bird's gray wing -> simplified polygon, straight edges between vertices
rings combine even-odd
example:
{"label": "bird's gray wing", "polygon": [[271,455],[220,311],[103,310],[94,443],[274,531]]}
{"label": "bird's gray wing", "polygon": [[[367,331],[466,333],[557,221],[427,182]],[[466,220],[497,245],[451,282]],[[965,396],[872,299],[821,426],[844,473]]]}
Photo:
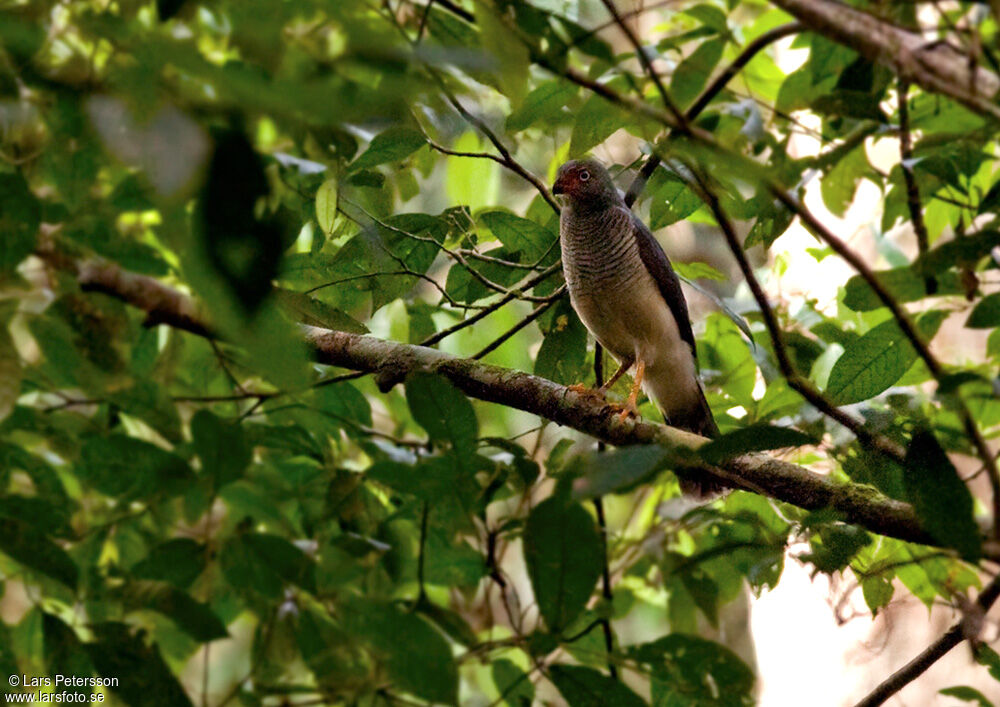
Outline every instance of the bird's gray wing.
{"label": "bird's gray wing", "polygon": [[685,298],[682,290],[680,281],[663,249],[645,224],[633,214],[630,214],[633,234],[638,245],[639,254],[644,265],[655,281],[660,293],[670,309],[676,322],[680,336],[690,347],[696,359],[695,342]]}

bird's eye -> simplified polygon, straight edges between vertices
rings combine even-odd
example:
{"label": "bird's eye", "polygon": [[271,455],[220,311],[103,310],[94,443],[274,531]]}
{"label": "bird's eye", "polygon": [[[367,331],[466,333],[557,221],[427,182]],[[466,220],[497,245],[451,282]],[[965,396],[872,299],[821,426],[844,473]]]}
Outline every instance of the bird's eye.
{"label": "bird's eye", "polygon": [[581,181],[588,181],[590,178],[590,173],[585,170],[581,172],[580,171],[579,178]]}

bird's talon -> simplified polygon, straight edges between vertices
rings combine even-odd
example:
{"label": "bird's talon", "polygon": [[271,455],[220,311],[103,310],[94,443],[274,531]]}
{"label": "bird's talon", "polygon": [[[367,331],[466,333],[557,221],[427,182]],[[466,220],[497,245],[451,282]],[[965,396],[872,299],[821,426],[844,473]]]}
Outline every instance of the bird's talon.
{"label": "bird's talon", "polygon": [[631,417],[637,419],[639,418],[639,414],[637,408],[633,405],[625,405],[619,415],[619,421],[623,422],[627,419]]}

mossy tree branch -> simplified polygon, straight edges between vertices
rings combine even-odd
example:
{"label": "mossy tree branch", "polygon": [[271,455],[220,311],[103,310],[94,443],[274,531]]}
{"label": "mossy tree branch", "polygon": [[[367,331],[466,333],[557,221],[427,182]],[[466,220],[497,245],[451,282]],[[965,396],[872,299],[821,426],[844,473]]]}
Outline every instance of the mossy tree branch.
{"label": "mossy tree branch", "polygon": [[[658,444],[669,450],[687,466],[698,464],[730,486],[742,488],[809,510],[833,507],[845,520],[876,533],[912,542],[936,545],[910,505],[885,496],[872,487],[836,481],[795,464],[762,454],[743,455],[715,467],[696,461],[695,451],[709,440],[673,427],[640,420],[620,419],[604,400],[588,392],[581,393],[535,375],[462,358],[428,347],[398,343],[369,336],[305,326],[302,332],[317,362],[374,374],[381,390],[386,391],[415,371],[438,373],[470,397],[528,412],[615,446]],[[131,273],[114,264],[93,261],[79,262],[46,254],[43,258],[76,275],[82,289],[105,293],[149,313],[151,324],[164,324],[202,336],[211,336],[212,328],[201,316],[194,300],[151,277]],[[987,558],[1000,560],[1000,548],[988,542],[984,551]]]}

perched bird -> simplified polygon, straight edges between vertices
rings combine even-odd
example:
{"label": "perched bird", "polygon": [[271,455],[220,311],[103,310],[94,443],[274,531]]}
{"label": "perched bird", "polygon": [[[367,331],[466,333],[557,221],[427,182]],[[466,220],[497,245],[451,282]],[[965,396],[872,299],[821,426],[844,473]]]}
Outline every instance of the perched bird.
{"label": "perched bird", "polygon": [[[694,340],[687,307],[678,277],[653,234],[628,208],[604,166],[594,159],[569,161],[560,167],[552,191],[567,198],[559,220],[563,268],[573,308],[596,339],[621,364],[619,370],[599,389],[602,394],[632,366],[636,367],[632,389],[623,415],[636,412],[636,401],[640,387],[655,401],[669,424],[711,438],[719,433],[698,378]],[[682,469],[679,476],[684,493],[703,498],[721,491],[721,485],[695,469]]]}

